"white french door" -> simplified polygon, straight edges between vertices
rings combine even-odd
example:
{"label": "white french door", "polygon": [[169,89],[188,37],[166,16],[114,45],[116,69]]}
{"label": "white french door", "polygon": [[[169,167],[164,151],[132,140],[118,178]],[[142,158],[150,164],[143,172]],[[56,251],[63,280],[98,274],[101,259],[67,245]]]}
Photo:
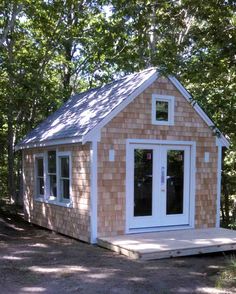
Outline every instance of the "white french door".
{"label": "white french door", "polygon": [[129,229],[158,227],[167,226],[189,225],[190,187],[190,146],[180,145],[142,144],[129,144],[127,152],[129,153],[128,172],[128,186],[127,190],[129,217]]}

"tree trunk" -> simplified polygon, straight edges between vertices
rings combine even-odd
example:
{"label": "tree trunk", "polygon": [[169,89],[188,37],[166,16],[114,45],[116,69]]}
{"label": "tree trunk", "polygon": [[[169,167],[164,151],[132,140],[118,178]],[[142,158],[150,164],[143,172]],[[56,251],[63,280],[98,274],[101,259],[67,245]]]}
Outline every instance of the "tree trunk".
{"label": "tree trunk", "polygon": [[16,200],[15,185],[14,166],[14,134],[13,123],[13,119],[11,114],[8,114],[8,121],[7,119],[8,125],[7,136],[8,142],[7,140],[8,159],[8,192],[9,198],[11,203],[14,203]]}

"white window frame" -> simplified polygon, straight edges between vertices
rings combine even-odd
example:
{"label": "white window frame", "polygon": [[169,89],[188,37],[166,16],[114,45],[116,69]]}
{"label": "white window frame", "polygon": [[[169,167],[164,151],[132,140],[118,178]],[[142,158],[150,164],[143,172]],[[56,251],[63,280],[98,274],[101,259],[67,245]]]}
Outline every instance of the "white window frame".
{"label": "white window frame", "polygon": [[[58,151],[58,148],[54,148],[56,149],[51,149],[47,150],[42,153],[36,154],[34,156],[34,177],[35,181],[34,190],[34,199],[39,202],[43,202],[61,206],[68,207],[73,207],[72,198],[72,160],[71,151]],[[69,179],[70,183],[69,188],[70,198],[68,199],[61,198],[60,183],[60,157],[64,157],[66,156],[70,157],[69,158]],[[56,151],[56,175],[57,193],[56,197],[50,197],[49,192],[49,183],[50,179],[49,178],[50,174],[48,172],[48,151]],[[37,158],[43,158],[44,166],[44,195],[37,195],[37,161],[36,163]]]}
{"label": "white window frame", "polygon": [[[39,201],[44,199],[45,195],[46,185],[45,168],[45,157],[44,153],[38,153],[34,155],[34,198]],[[43,195],[39,195],[38,192],[38,167],[37,160],[39,159],[43,159],[43,170],[44,188],[44,193]]]}
{"label": "white window frame", "polygon": [[[165,95],[153,94],[152,97],[152,124],[157,125],[174,125],[174,115],[175,101],[175,97],[173,96]],[[167,102],[168,104],[168,119],[167,121],[157,120],[156,117],[156,102],[158,101],[163,102]]]}
{"label": "white window frame", "polygon": [[[57,195],[55,197],[51,195],[50,194],[50,176],[52,175],[56,175],[56,185],[58,186],[57,180],[58,179],[57,168],[58,163],[57,162],[57,150],[55,149],[52,149],[45,151],[46,155],[46,196],[47,200],[52,201],[57,201],[58,189],[58,187],[57,188]],[[51,151],[55,151],[56,155],[56,173],[49,173],[48,170],[48,161],[49,163],[48,159],[49,158],[48,156],[48,152],[50,152]]]}
{"label": "white window frame", "polygon": [[[72,167],[71,152],[66,151],[64,152],[57,152],[57,197],[60,202],[64,203],[68,203],[71,201],[72,189],[71,180],[72,182]],[[61,163],[60,158],[63,157],[69,157],[69,199],[63,198],[61,195],[61,187],[60,182],[62,178],[61,175]]]}

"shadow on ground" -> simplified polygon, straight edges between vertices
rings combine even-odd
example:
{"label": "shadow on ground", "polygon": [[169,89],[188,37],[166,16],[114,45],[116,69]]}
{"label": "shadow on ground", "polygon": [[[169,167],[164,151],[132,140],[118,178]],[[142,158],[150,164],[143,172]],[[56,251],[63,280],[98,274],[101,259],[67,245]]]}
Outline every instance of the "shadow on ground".
{"label": "shadow on ground", "polygon": [[234,293],[235,289],[219,289],[215,287],[220,272],[225,265],[230,255],[215,254],[193,257],[179,258],[142,262],[129,260],[125,257],[95,246],[86,244],[29,224],[23,221],[21,215],[16,216],[2,211],[0,217],[0,293],[53,293],[108,294],[114,294],[118,293],[125,294],[134,294],[200,293]]}

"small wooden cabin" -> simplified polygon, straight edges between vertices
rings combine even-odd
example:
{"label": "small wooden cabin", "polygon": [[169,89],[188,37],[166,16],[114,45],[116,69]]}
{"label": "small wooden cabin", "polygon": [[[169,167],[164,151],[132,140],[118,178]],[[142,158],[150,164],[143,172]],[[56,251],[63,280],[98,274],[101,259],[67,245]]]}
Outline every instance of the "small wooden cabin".
{"label": "small wooden cabin", "polygon": [[210,228],[219,226],[220,212],[221,158],[222,147],[228,147],[229,142],[215,127],[211,120],[174,76],[163,77],[154,67],[141,72],[130,75],[101,87],[90,90],[72,97],[59,109],[28,134],[16,147],[17,150],[22,149],[23,157],[24,197],[25,217],[30,222],[87,242],[96,243],[98,237],[105,237],[141,232],[175,230],[191,228]]}

